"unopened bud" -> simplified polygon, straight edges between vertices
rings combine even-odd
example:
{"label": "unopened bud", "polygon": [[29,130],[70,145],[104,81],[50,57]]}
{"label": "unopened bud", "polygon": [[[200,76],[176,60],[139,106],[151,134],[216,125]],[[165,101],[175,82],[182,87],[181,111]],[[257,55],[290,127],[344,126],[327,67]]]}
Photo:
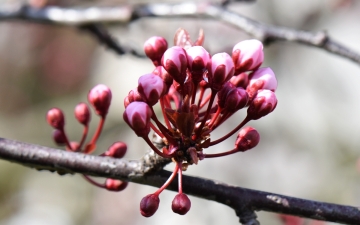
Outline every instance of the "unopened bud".
{"label": "unopened bud", "polygon": [[208,75],[208,80],[210,87],[214,90],[219,91],[222,87],[225,82],[229,81],[234,74],[234,64],[230,56],[226,53],[220,53],[213,55],[211,59],[211,63],[209,63],[207,77]]}
{"label": "unopened bud", "polygon": [[185,194],[181,193],[180,193],[176,195],[172,202],[172,208],[173,212],[182,215],[184,215],[190,210],[191,206],[191,202],[189,198]]}
{"label": "unopened bud", "polygon": [[160,200],[157,194],[149,194],[142,199],[140,203],[140,210],[141,214],[145,217],[149,217],[153,215],[157,210],[159,206]]}
{"label": "unopened bud", "polygon": [[241,87],[245,89],[248,85],[249,81],[248,74],[246,73],[240,73],[240,74],[233,76],[230,80],[230,82],[236,86],[237,87]]}
{"label": "unopened bud", "polygon": [[234,88],[234,89],[230,91],[226,97],[224,108],[226,110],[231,113],[233,113],[246,106],[246,105],[248,101],[248,95],[246,91],[242,88]]}
{"label": "unopened bud", "polygon": [[107,180],[106,178],[105,184],[105,188],[110,191],[114,191],[118,192],[124,190],[127,186],[128,184],[129,183],[124,181],[112,179],[108,178]]}
{"label": "unopened bud", "polygon": [[97,114],[103,117],[108,113],[108,111],[111,101],[112,95],[111,91],[106,85],[100,84],[91,89],[88,95],[88,100],[92,105],[94,107]]}
{"label": "unopened bud", "polygon": [[145,101],[139,93],[136,87],[135,89],[131,90],[125,98],[124,101],[124,107],[126,108],[131,102],[138,101]]}
{"label": "unopened bud", "polygon": [[78,121],[82,124],[86,126],[89,123],[90,119],[90,111],[88,105],[85,103],[79,103],[75,108],[75,116]]}
{"label": "unopened bud", "polygon": [[218,98],[218,104],[220,108],[224,108],[226,101],[227,96],[231,90],[236,89],[234,85],[232,83],[228,82],[226,82],[221,89],[217,94]]}
{"label": "unopened bud", "polygon": [[193,82],[197,84],[198,83],[203,79],[203,74],[205,71],[209,62],[210,62],[211,58],[210,54],[201,46],[195,46],[191,47],[186,50],[187,54],[188,63],[188,67],[192,75]]}
{"label": "unopened bud", "polygon": [[249,75],[250,78],[249,83],[246,89],[251,99],[256,94],[258,90],[263,89],[272,90],[274,93],[277,88],[277,80],[275,75],[271,68],[267,67],[265,68],[260,68]]}
{"label": "unopened bud", "polygon": [[252,39],[253,40],[248,40],[242,41],[235,45],[233,49],[232,56],[235,66],[235,74],[239,74],[239,73],[247,71],[254,70],[260,67],[262,63],[264,58],[263,47],[262,43],[258,40]]}
{"label": "unopened bud", "polygon": [[123,142],[119,142],[121,141],[113,143],[103,155],[115,158],[122,158],[126,153],[127,149],[127,145]]}
{"label": "unopened bud", "polygon": [[137,89],[140,95],[142,96],[146,103],[147,103],[151,106],[155,105],[165,92],[166,88],[166,86],[161,78],[158,76],[150,73],[145,75],[141,76],[138,81],[138,87]]}
{"label": "unopened bud", "polygon": [[186,78],[187,60],[187,55],[185,50],[181,47],[177,46],[173,46],[165,51],[161,62],[166,71],[172,76],[174,80],[180,84],[183,84]]}
{"label": "unopened bud", "polygon": [[150,131],[150,121],[152,114],[152,112],[150,108],[147,103],[141,102],[131,102],[125,110],[124,115],[123,113],[123,118],[128,125],[132,128],[139,137],[144,137],[148,135]]}
{"label": "unopened bud", "polygon": [[252,119],[256,120],[268,114],[274,110],[277,104],[277,99],[275,93],[269,90],[265,90],[263,89],[258,91],[255,97],[251,102],[247,111],[248,116]]}
{"label": "unopened bud", "polygon": [[167,40],[162,37],[155,36],[150,38],[144,43],[144,49],[145,53],[153,62],[155,66],[159,66],[161,61],[161,59],[164,53],[167,49],[168,45]]}
{"label": "unopened bud", "polygon": [[235,144],[235,148],[239,151],[243,152],[253,148],[258,144],[260,140],[260,136],[258,132],[254,128],[250,127],[246,127],[246,128],[241,129],[237,137]]}
{"label": "unopened bud", "polygon": [[61,130],[55,129],[57,130],[54,130],[52,135],[53,139],[54,140],[56,144],[61,145],[62,145],[66,144],[66,138],[64,132]]}
{"label": "unopened bud", "polygon": [[62,110],[61,110],[58,108],[51,108],[47,113],[46,118],[49,125],[56,129],[63,130],[65,122],[64,116]]}

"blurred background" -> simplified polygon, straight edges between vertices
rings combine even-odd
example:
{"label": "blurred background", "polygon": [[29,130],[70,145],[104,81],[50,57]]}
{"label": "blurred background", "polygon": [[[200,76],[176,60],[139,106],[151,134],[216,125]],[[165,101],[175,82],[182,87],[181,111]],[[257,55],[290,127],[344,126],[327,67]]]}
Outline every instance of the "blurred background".
{"label": "blurred background", "polygon": [[[356,206],[360,206],[360,164],[356,162],[360,156],[360,87],[360,66],[348,60],[321,50],[293,43],[277,42],[265,48],[265,61],[263,65],[271,67],[277,75],[279,86],[277,91],[278,105],[275,111],[266,117],[251,123],[261,134],[261,143],[251,151],[226,157],[201,161],[198,166],[191,166],[185,173],[248,188],[322,201]],[[150,60],[137,58],[129,55],[119,56],[99,45],[90,34],[71,28],[37,24],[21,21],[2,21],[0,27],[0,137],[52,147],[56,147],[51,138],[52,130],[45,121],[45,113],[52,107],[60,107],[66,114],[66,132],[72,140],[80,140],[82,129],[73,116],[73,109],[78,102],[87,101],[87,93],[95,85],[101,83],[108,85],[113,93],[113,99],[105,129],[99,141],[97,153],[101,154],[112,143],[119,140],[126,141],[128,148],[127,158],[133,159],[140,158],[147,149],[145,142],[134,134],[122,121],[123,99],[130,89],[136,87],[138,77],[153,70]],[[193,224],[199,225],[240,224],[232,209],[220,204],[190,196],[192,207],[185,217],[174,214],[171,209],[171,202],[176,193],[168,191],[162,193],[160,206],[156,214],[150,218],[143,218],[139,212],[139,203],[142,197],[155,191],[154,187],[131,184],[122,192],[116,193],[93,187],[79,175],[60,176],[49,172],[41,172],[0,160],[0,225],[50,225],[101,224],[118,225],[127,224],[140,225],[170,224],[174,225]],[[335,39],[360,53],[360,2],[353,0],[258,0],[253,3],[239,3],[230,5],[230,9],[265,23],[315,32],[325,30]],[[174,33],[180,27],[187,29],[195,40],[200,27],[205,31],[205,47],[212,53],[231,50],[236,43],[250,37],[243,32],[213,20],[189,19],[154,19],[146,18],[127,25],[109,27],[111,33],[123,44],[131,45],[142,51],[143,42],[153,35],[164,36],[171,45]],[[211,137],[219,137],[230,130],[244,118],[245,112],[239,112]],[[275,213],[258,212],[260,224],[282,225]],[[214,152],[232,148],[235,141],[233,137],[226,142],[210,150]],[[91,135],[99,120],[93,113]]]}

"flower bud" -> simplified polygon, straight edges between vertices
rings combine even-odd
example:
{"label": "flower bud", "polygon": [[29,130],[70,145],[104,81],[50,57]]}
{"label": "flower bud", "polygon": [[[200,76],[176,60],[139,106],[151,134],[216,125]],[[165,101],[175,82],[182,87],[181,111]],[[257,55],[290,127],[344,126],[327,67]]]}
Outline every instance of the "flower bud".
{"label": "flower bud", "polygon": [[246,73],[240,73],[240,74],[233,76],[230,80],[230,82],[236,86],[237,87],[241,87],[245,89],[248,85],[249,81],[248,74]]}
{"label": "flower bud", "polygon": [[190,210],[191,206],[191,202],[189,198],[185,194],[181,193],[180,193],[176,195],[172,202],[172,208],[173,212],[182,215],[184,215]]}
{"label": "flower bud", "polygon": [[157,210],[159,206],[160,200],[157,194],[149,194],[142,199],[140,203],[140,210],[141,214],[145,217],[149,217],[153,215]]}
{"label": "flower bud", "polygon": [[247,111],[248,117],[249,115],[251,119],[256,120],[268,114],[274,110],[277,104],[277,99],[275,93],[269,90],[265,90],[263,89],[258,91],[255,97],[250,104],[248,109]]}
{"label": "flower bud", "polygon": [[73,141],[69,143],[71,144],[70,145],[71,149],[68,148],[68,146],[66,146],[66,150],[73,151],[75,151],[79,149],[80,148],[80,144],[78,142]]}
{"label": "flower bud", "polygon": [[235,66],[235,74],[239,74],[239,73],[247,71],[254,70],[260,67],[262,63],[264,58],[263,47],[262,43],[258,40],[252,39],[253,40],[248,40],[242,41],[235,45],[233,49],[232,56]]}
{"label": "flower bud", "polygon": [[155,36],[150,38],[144,43],[144,49],[145,53],[153,62],[155,66],[159,66],[161,61],[161,59],[164,53],[167,49],[168,45],[167,40],[162,37]]}
{"label": "flower bud", "polygon": [[221,89],[217,94],[218,98],[218,105],[220,108],[224,108],[226,102],[226,98],[228,94],[231,90],[235,89],[235,87],[232,83],[228,82],[226,82]]}
{"label": "flower bud", "polygon": [[49,125],[56,129],[63,130],[65,122],[64,116],[62,110],[61,110],[58,108],[51,108],[47,113],[46,118]]}
{"label": "flower bud", "polygon": [[125,154],[127,150],[127,145],[123,142],[119,142],[121,141],[113,143],[103,155],[115,158],[122,158]]}
{"label": "flower bud", "polygon": [[147,103],[151,106],[155,105],[164,93],[166,89],[166,87],[163,81],[160,77],[150,73],[145,75],[141,76],[138,81],[138,91],[141,96],[145,101]]}
{"label": "flower bud", "polygon": [[254,128],[250,127],[246,127],[246,128],[241,129],[237,137],[235,144],[235,148],[239,151],[243,152],[255,147],[259,142],[260,140],[260,136],[258,132]]}
{"label": "flower bud", "polygon": [[246,106],[246,105],[248,101],[248,95],[246,91],[242,88],[236,88],[232,90],[231,90],[226,97],[224,108],[226,110],[231,113],[233,113]]}
{"label": "flower bud", "polygon": [[124,115],[123,113],[123,118],[128,125],[132,128],[139,137],[144,137],[148,135],[150,131],[150,121],[152,114],[152,112],[150,108],[146,103],[142,102],[131,102],[125,110]]}
{"label": "flower bud", "polygon": [[168,73],[172,76],[174,80],[180,84],[183,84],[186,78],[187,60],[187,55],[185,50],[181,47],[177,46],[173,46],[165,51],[161,61],[162,65]]}
{"label": "flower bud", "polygon": [[53,139],[54,140],[56,144],[61,145],[62,145],[66,144],[66,138],[64,132],[61,130],[55,129],[57,130],[54,130],[52,135]]}
{"label": "flower bud", "polygon": [[256,94],[258,90],[263,89],[272,90],[274,93],[277,87],[277,80],[274,73],[271,68],[267,67],[265,68],[260,68],[249,75],[250,78],[249,83],[246,89],[248,93],[251,98]]}
{"label": "flower bud", "polygon": [[89,123],[90,119],[90,111],[88,105],[85,103],[79,103],[75,108],[75,116],[78,121],[82,124],[86,126]]}
{"label": "flower bud", "polygon": [[229,81],[234,74],[234,64],[230,56],[226,53],[220,53],[213,55],[211,59],[211,63],[209,63],[207,77],[208,75],[208,82],[213,90],[219,91],[225,82]]}
{"label": "flower bud", "polygon": [[128,184],[129,183],[124,181],[112,179],[108,178],[107,180],[106,178],[105,184],[105,188],[110,191],[114,191],[118,192],[124,190],[127,186]]}
{"label": "flower bud", "polygon": [[173,82],[173,78],[172,77],[164,68],[165,67],[159,66],[157,67],[156,67],[152,73],[162,78],[165,84],[167,85],[168,89],[169,89]]}
{"label": "flower bud", "polygon": [[103,117],[108,113],[109,106],[110,106],[112,95],[111,90],[106,86],[102,84],[98,84],[100,85],[96,85],[95,87],[91,89],[88,95],[88,101],[91,103],[95,110],[97,114]]}
{"label": "flower bud", "polygon": [[131,90],[125,98],[124,100],[124,104],[125,108],[132,102],[137,101],[143,101],[141,102],[145,101],[141,96],[138,91],[136,87],[135,89]]}
{"label": "flower bud", "polygon": [[188,62],[188,67],[191,72],[192,76],[193,82],[197,84],[198,83],[203,79],[203,74],[207,68],[207,64],[210,62],[211,58],[209,53],[201,46],[193,46],[186,50]]}

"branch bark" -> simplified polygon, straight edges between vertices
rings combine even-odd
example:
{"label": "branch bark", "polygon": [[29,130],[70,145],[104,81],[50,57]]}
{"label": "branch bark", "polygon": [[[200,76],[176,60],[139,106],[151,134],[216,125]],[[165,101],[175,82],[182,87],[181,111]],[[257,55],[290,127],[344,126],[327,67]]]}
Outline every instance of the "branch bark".
{"label": "branch bark", "polygon": [[[244,31],[267,44],[271,44],[275,41],[285,41],[294,42],[325,50],[331,53],[348,59],[360,65],[360,54],[354,51],[342,44],[332,39],[326,32],[322,31],[315,33],[262,23],[246,17],[227,9],[221,5],[204,1],[202,2],[187,2],[175,4],[164,3],[160,4],[153,3],[136,5],[130,6],[130,5],[107,7],[69,8],[50,6],[40,9],[19,3],[10,5],[4,5],[0,6],[0,20],[24,20],[26,21],[71,26],[82,27],[95,24],[113,23],[120,24],[126,24],[138,19],[147,17],[168,18],[190,17],[199,18],[214,19],[230,25],[240,30]],[[96,32],[90,29],[97,39],[118,54],[124,54],[119,49],[127,49],[123,46],[117,46],[112,43],[104,32]],[[142,55],[133,50],[124,51],[132,54],[142,56]]]}
{"label": "branch bark", "polygon": [[[96,156],[64,151],[2,138],[0,140],[0,158],[26,166],[40,170],[47,170],[61,174],[70,174],[79,173],[94,176],[112,178],[148,185],[159,187],[167,180],[171,173],[161,169],[171,161],[162,158],[152,152],[148,153],[141,160],[112,159],[114,158]],[[212,180],[189,176],[183,176],[183,191],[188,194],[227,205],[233,209],[240,218],[241,223],[246,224],[250,221],[254,221],[256,217],[254,211],[260,210],[298,216],[320,220],[349,224],[359,224],[360,218],[360,208],[308,200],[233,186],[232,186]],[[177,181],[174,181],[167,189],[177,191]]]}

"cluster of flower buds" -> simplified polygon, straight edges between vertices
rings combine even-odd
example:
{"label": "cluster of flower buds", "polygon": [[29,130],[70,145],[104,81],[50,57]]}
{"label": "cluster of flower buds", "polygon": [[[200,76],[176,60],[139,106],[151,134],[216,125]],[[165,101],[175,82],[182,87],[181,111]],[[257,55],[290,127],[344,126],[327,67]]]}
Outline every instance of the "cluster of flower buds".
{"label": "cluster of flower buds", "polygon": [[[74,113],[77,121],[84,126],[81,140],[79,142],[69,141],[65,131],[65,118],[61,109],[57,108],[53,108],[48,111],[46,117],[48,124],[54,128],[53,137],[56,144],[61,145],[65,145],[68,151],[80,152],[90,154],[96,149],[96,143],[101,133],[111,101],[112,95],[110,90],[107,86],[100,84],[91,89],[88,95],[88,101],[93,107],[97,115],[101,117],[95,133],[89,142],[85,144],[88,133],[91,116],[91,112],[88,105],[85,103],[79,103],[75,108]],[[99,187],[112,191],[120,191],[126,188],[127,182],[111,179],[106,179],[104,184],[99,183],[84,174],[84,178],[92,184]],[[122,142],[115,142],[100,156],[106,156],[116,158],[122,158],[125,154],[127,150],[126,144]]]}
{"label": "cluster of flower buds", "polygon": [[[269,68],[260,68],[264,58],[262,42],[255,40],[248,40],[240,42],[234,46],[231,57],[228,53],[218,53],[211,56],[202,45],[205,36],[201,31],[198,40],[192,43],[186,30],[178,29],[174,40],[175,46],[169,48],[166,40],[161,37],[153,37],[146,41],[144,45],[145,54],[152,60],[155,67],[154,71],[140,77],[138,81],[138,87],[130,91],[124,101],[125,109],[123,118],[138,136],[143,138],[154,151],[159,155],[166,158],[171,158],[176,164],[173,173],[165,184],[154,193],[144,197],[140,204],[141,214],[146,217],[152,216],[156,211],[160,202],[159,195],[171,182],[178,174],[179,184],[179,193],[175,197],[172,203],[172,210],[176,213],[183,215],[189,211],[191,203],[188,197],[182,193],[182,171],[186,170],[188,165],[197,164],[199,160],[223,156],[246,151],[253,148],[259,143],[260,137],[258,132],[252,127],[243,127],[247,122],[261,118],[274,110],[277,104],[277,99],[274,93],[277,87],[277,82],[274,72]],[[231,131],[217,140],[211,140],[210,134],[237,111],[247,107],[247,116]],[[215,154],[204,154],[204,149],[222,142],[240,130],[233,149]],[[166,146],[161,149],[157,149],[148,137],[151,129],[162,138]],[[160,103],[164,124],[160,122],[152,107],[159,102]]]}

